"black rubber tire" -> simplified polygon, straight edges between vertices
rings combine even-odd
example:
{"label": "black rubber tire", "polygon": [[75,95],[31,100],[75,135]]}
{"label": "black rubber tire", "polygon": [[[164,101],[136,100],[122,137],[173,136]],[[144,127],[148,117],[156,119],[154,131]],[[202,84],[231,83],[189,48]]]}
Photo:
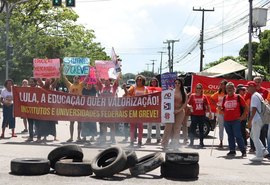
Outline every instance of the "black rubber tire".
{"label": "black rubber tire", "polygon": [[127,157],[127,161],[125,166],[123,170],[123,171],[129,168],[133,167],[138,163],[138,159],[136,154],[135,151],[131,150],[127,150],[126,152],[125,150],[125,153]]}
{"label": "black rubber tire", "polygon": [[40,158],[18,158],[11,160],[11,174],[20,175],[41,175],[48,174],[50,170],[50,161],[46,159]]}
{"label": "black rubber tire", "polygon": [[87,176],[92,175],[92,173],[91,162],[89,161],[78,162],[74,162],[70,159],[65,159],[67,160],[62,160],[58,161],[55,165],[55,170],[56,174],[66,176]]}
{"label": "black rubber tire", "polygon": [[110,177],[117,173],[118,173],[123,170],[127,162],[127,157],[124,151],[119,147],[112,147],[107,149],[106,149],[98,154],[92,161],[91,165],[93,171],[97,177]]}
{"label": "black rubber tire", "polygon": [[157,152],[159,153],[154,153],[150,154],[138,159],[138,163],[133,167],[129,168],[130,172],[132,176],[137,176],[142,174],[146,174],[146,173],[151,171],[159,167],[164,161],[164,160],[161,153]]}
{"label": "black rubber tire", "polygon": [[199,153],[195,152],[167,152],[165,155],[165,161],[171,162],[179,164],[189,164],[198,163],[199,161]]}
{"label": "black rubber tire", "polygon": [[199,165],[198,163],[188,164],[179,164],[167,161],[162,164],[160,169],[161,173],[162,176],[166,178],[183,179],[197,179],[199,174]]}
{"label": "black rubber tire", "polygon": [[48,159],[49,159],[51,164],[51,168],[53,168],[54,170],[56,162],[60,160],[61,159],[72,159],[77,162],[81,162],[83,158],[83,152],[80,146],[74,144],[70,144],[68,145],[64,145],[56,148],[51,151],[48,155]]}

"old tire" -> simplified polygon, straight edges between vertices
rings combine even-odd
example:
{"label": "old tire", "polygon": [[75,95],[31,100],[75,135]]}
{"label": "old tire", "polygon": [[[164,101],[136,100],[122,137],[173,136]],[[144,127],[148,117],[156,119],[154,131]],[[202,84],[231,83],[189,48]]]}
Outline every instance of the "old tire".
{"label": "old tire", "polygon": [[159,153],[154,153],[150,154],[138,159],[138,163],[133,167],[129,168],[130,172],[132,176],[137,176],[143,174],[144,174],[153,170],[157,168],[162,164],[164,160],[161,154],[161,153],[157,152]]}
{"label": "old tire", "polygon": [[94,172],[97,177],[110,177],[117,173],[118,173],[123,170],[127,162],[127,158],[125,152],[119,147],[111,147],[101,152],[93,159],[91,164],[93,172]]}
{"label": "old tire", "polygon": [[53,168],[54,170],[56,162],[60,160],[61,159],[73,159],[73,160],[78,162],[82,161],[83,157],[83,152],[80,146],[72,144],[68,145],[64,145],[56,148],[51,151],[48,155],[48,159],[49,159],[51,164],[51,168]]}
{"label": "old tire", "polygon": [[199,174],[199,165],[198,163],[188,164],[180,164],[166,161],[162,164],[160,169],[161,173],[162,176],[166,178],[181,179],[197,179]]}
{"label": "old tire", "polygon": [[196,152],[169,152],[165,154],[165,161],[181,164],[189,164],[198,163],[199,161],[199,154]]}
{"label": "old tire", "polygon": [[18,158],[11,160],[11,173],[17,175],[41,175],[48,174],[50,170],[50,161],[46,159],[40,158]]}
{"label": "old tire", "polygon": [[56,174],[66,176],[87,176],[92,175],[92,173],[91,162],[84,161],[82,162],[73,162],[72,160],[68,159],[66,160],[61,160],[57,162],[56,162],[55,166],[55,170]]}

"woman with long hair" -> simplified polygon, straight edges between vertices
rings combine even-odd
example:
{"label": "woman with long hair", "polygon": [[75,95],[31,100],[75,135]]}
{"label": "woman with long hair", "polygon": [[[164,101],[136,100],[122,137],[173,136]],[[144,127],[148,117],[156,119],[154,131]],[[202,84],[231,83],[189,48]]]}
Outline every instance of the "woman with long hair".
{"label": "woman with long hair", "polygon": [[226,89],[226,84],[229,82],[225,79],[220,82],[220,83],[218,91],[213,94],[210,99],[212,103],[212,104],[216,105],[216,108],[217,122],[219,126],[219,137],[220,141],[219,148],[223,148],[223,144],[224,130],[224,115],[223,111],[219,110],[218,107],[219,106],[222,104],[224,97],[227,94]]}
{"label": "woman with long hair", "polygon": [[[132,85],[128,90],[125,88],[124,87],[125,93],[125,95],[134,96],[139,96],[143,95],[148,94],[148,90],[146,86],[145,87],[146,79],[143,75],[137,75],[135,79],[135,85]],[[137,122],[139,123],[130,123],[130,146],[133,147],[134,145],[134,136],[136,125],[138,129],[138,147],[141,147],[142,145],[143,127],[143,123],[141,122]]]}
{"label": "woman with long hair", "polygon": [[172,146],[173,148],[177,148],[179,143],[181,126],[182,123],[185,115],[185,109],[187,105],[187,95],[185,90],[184,87],[182,79],[178,78],[173,82],[175,83],[174,94],[174,110],[175,122],[173,123],[166,123],[165,126],[164,132],[161,144],[164,150],[167,150],[169,141],[171,138],[172,142]]}
{"label": "woman with long hair", "polygon": [[194,140],[196,132],[197,124],[199,127],[199,133],[200,143],[200,147],[204,147],[203,138],[204,140],[203,127],[204,123],[206,120],[206,112],[209,112],[209,117],[211,120],[212,116],[211,110],[209,102],[207,98],[203,93],[203,87],[201,83],[197,83],[195,89],[195,93],[192,93],[189,98],[188,103],[188,104],[192,106],[191,119],[190,134],[189,132],[190,140],[190,146],[193,146],[194,144]]}

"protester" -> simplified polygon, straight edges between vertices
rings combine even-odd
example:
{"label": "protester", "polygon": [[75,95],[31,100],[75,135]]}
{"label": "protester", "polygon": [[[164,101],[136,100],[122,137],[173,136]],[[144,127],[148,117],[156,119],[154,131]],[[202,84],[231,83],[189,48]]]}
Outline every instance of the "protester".
{"label": "protester", "polygon": [[[71,83],[63,73],[62,68],[61,69],[61,77],[63,78],[64,82],[68,89],[69,93],[76,95],[82,95],[82,92],[84,85],[85,82],[83,81],[80,82],[80,78],[77,75],[73,77],[73,83]],[[70,133],[70,137],[67,141],[67,142],[71,142],[73,141],[74,125],[75,122],[74,121],[70,121],[70,128],[69,126]],[[77,141],[80,142],[81,140],[81,136],[80,138],[81,132],[81,124],[78,120],[77,123],[78,123],[77,128]]]}
{"label": "protester", "polygon": [[169,139],[171,138],[172,142],[172,145],[173,149],[177,149],[179,144],[181,125],[183,121],[185,114],[185,110],[187,103],[187,95],[184,88],[182,79],[178,78],[175,80],[174,81],[175,85],[174,92],[174,110],[175,122],[173,123],[166,123],[162,140],[162,144],[163,150],[167,150],[168,148]]}
{"label": "protester", "polygon": [[[247,107],[245,102],[243,98],[235,93],[235,87],[233,83],[229,81],[226,85],[226,87],[227,95],[225,96],[221,106],[218,107],[222,110],[223,110],[224,114],[224,124],[226,132],[228,136],[229,150],[231,150],[227,154],[227,156],[234,156],[236,155],[236,151],[235,140],[237,143],[238,147],[242,154],[242,157],[246,157],[246,150],[241,132],[241,120],[244,120],[246,117],[246,113]],[[241,115],[240,106],[242,106],[243,110]]]}
{"label": "protester", "polygon": [[196,84],[195,93],[192,93],[189,98],[188,103],[188,104],[192,106],[191,119],[190,131],[189,135],[190,139],[190,145],[188,145],[192,147],[194,144],[194,140],[196,132],[197,124],[199,127],[199,131],[200,147],[204,147],[204,143],[203,141],[204,139],[203,126],[206,121],[206,113],[209,112],[209,116],[210,120],[212,117],[211,108],[209,102],[207,98],[203,93],[203,87],[201,83],[197,83],[199,84]]}
{"label": "protester", "polygon": [[[28,131],[27,126],[28,122],[27,124],[27,118],[21,118],[23,119],[24,129],[21,133],[27,133]],[[28,80],[26,79],[25,78],[22,82],[22,87],[28,87]]]}
{"label": "protester", "polygon": [[[38,120],[34,119],[28,118],[28,122],[29,136],[27,140],[26,141],[26,142],[30,142],[33,141],[34,135],[34,129],[36,126],[36,122],[38,122]],[[34,77],[30,77],[29,80],[29,87],[36,88],[37,86],[37,81]]]}
{"label": "protester", "polygon": [[[112,83],[112,79],[104,79],[103,83],[101,79],[99,79],[97,85],[99,92],[99,96],[102,97],[116,97],[116,92],[118,88],[120,75],[118,75],[117,79],[111,84]],[[100,122],[100,133],[99,144],[103,144],[106,142],[107,128],[108,126],[110,129],[111,138],[110,139],[111,143],[115,144],[116,143],[115,134],[115,123],[108,123]]]}
{"label": "protester", "polygon": [[[45,143],[47,140],[47,136],[51,135],[54,136],[54,141],[57,141],[56,128],[57,121],[45,120],[36,120],[37,136],[37,141],[35,142],[42,142],[41,139],[41,137],[44,137],[43,140]],[[38,85],[42,88],[46,89],[47,90],[54,90],[58,82],[58,79],[48,79],[50,78],[45,79],[45,82],[43,82],[39,77],[37,80]]]}
{"label": "protester", "polygon": [[13,115],[13,100],[12,87],[14,84],[13,80],[9,79],[4,82],[4,88],[1,92],[1,96],[0,100],[3,106],[3,116],[2,129],[2,133],[0,138],[5,138],[5,131],[6,127],[9,127],[12,131],[12,137],[17,137],[17,135],[15,133],[15,118]]}
{"label": "protester", "polygon": [[[241,132],[244,142],[246,148],[247,146],[247,134],[246,127],[247,119],[244,119],[242,120],[241,121]],[[245,97],[246,93],[246,87],[242,84],[238,84],[236,90],[236,94],[238,94],[243,98]],[[243,111],[241,108],[241,113],[242,115],[242,111]],[[247,101],[246,104],[248,107]],[[248,111],[245,112],[248,114]],[[246,117],[247,118],[247,114]]]}
{"label": "protester", "polygon": [[[148,90],[146,86],[145,87],[146,80],[144,76],[142,75],[137,75],[135,78],[135,80],[136,84],[131,86],[128,90],[125,88],[124,87],[125,95],[132,96],[138,96],[148,94]],[[130,146],[133,147],[134,145],[134,136],[136,125],[138,129],[138,147],[141,147],[142,145],[143,127],[143,123],[139,122],[135,123],[130,123]]]}
{"label": "protester", "polygon": [[255,147],[256,151],[256,155],[255,157],[250,159],[252,161],[257,161],[259,162],[263,160],[264,156],[268,154],[268,152],[262,143],[260,139],[260,133],[262,128],[264,124],[258,112],[261,112],[261,101],[263,101],[263,98],[261,94],[257,92],[256,87],[256,83],[252,81],[251,81],[247,83],[248,88],[248,92],[252,95],[251,97],[250,112],[250,116],[248,122],[249,129],[251,126],[251,136],[253,140]]}
{"label": "protester", "polygon": [[219,85],[219,87],[218,91],[213,94],[210,99],[213,104],[216,105],[216,108],[217,122],[219,126],[219,137],[220,143],[218,147],[221,148],[223,148],[224,129],[224,116],[223,111],[219,111],[218,108],[222,103],[224,96],[227,94],[226,89],[227,80],[222,80]]}
{"label": "protester", "polygon": [[[156,136],[155,134],[156,138],[158,144],[159,143],[161,142],[160,129],[160,124],[162,123],[146,123],[147,125],[147,137],[146,144],[150,144],[151,143],[152,133],[152,129],[153,125],[155,125],[156,131]],[[154,78],[151,78],[148,90],[149,95],[151,93],[158,92],[162,90],[159,86],[159,83],[157,78],[153,77]]]}
{"label": "protester", "polygon": [[[97,126],[96,122],[92,122],[91,121],[87,122],[81,122],[81,126],[82,132],[81,130],[82,141],[86,142],[87,140],[87,136],[91,136],[90,141],[91,142],[95,141],[94,137],[97,136]],[[91,84],[86,83],[83,90],[82,91],[82,95],[88,96],[97,97],[98,93],[97,85]]]}

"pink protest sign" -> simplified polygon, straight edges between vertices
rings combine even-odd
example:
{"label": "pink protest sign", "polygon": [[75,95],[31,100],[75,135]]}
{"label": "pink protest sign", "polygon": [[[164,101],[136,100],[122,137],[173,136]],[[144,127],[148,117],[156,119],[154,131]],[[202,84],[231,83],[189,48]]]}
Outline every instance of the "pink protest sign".
{"label": "pink protest sign", "polygon": [[36,78],[60,78],[60,59],[37,59],[37,58],[33,60],[33,76]]}
{"label": "pink protest sign", "polygon": [[95,60],[96,72],[97,76],[101,79],[110,79],[108,78],[116,79],[116,75],[114,73],[115,69],[115,65],[113,61],[105,61],[97,60],[96,62]]}

